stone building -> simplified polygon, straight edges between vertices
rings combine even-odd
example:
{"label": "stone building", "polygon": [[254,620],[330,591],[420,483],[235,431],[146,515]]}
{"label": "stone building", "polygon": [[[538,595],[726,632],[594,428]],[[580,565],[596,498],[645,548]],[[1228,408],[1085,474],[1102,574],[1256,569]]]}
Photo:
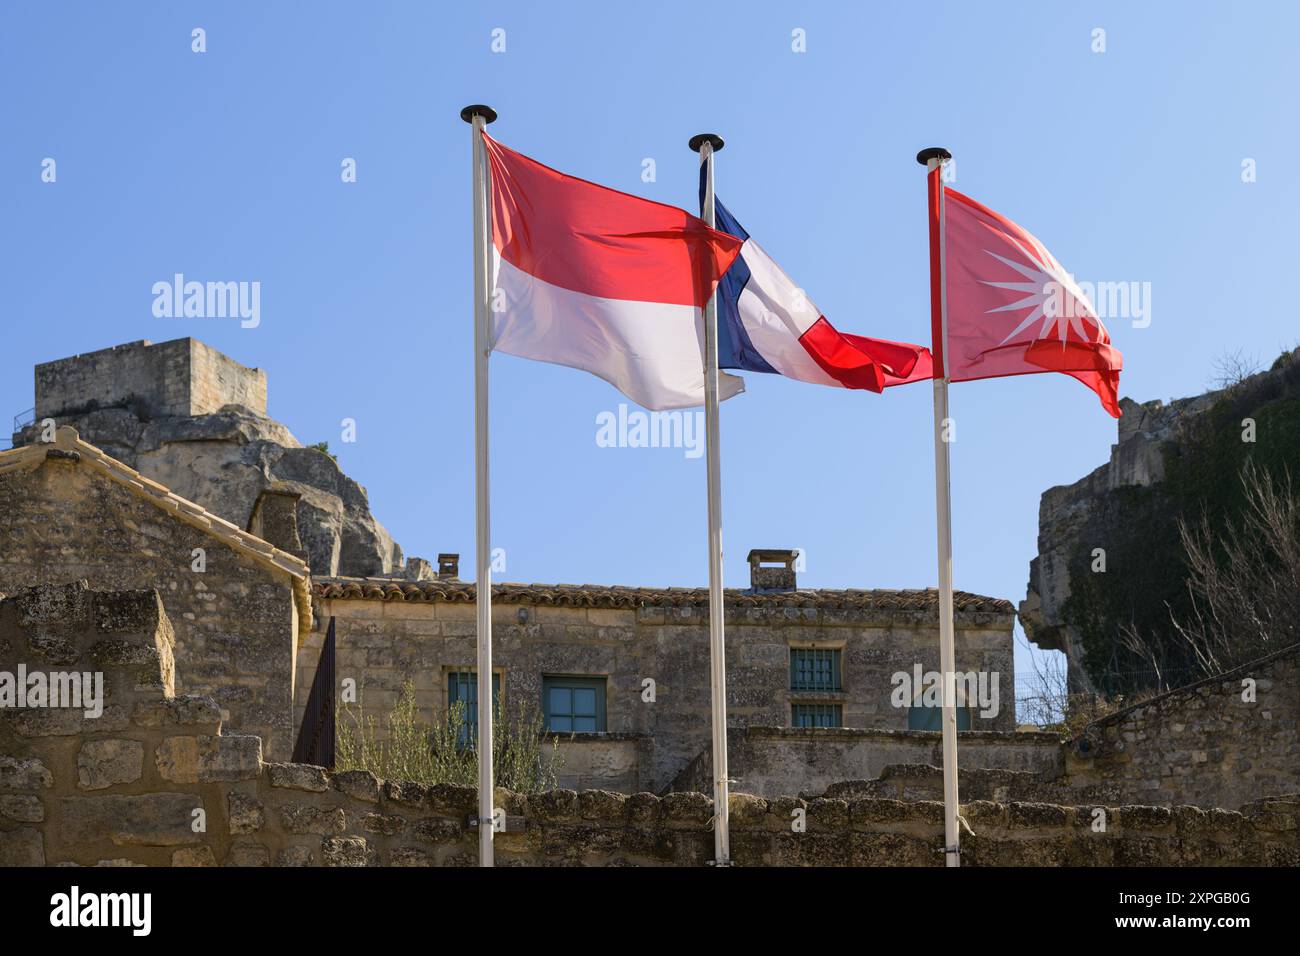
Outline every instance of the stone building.
{"label": "stone building", "polygon": [[[454,701],[475,703],[475,584],[459,580],[457,555],[401,561],[400,552],[370,515],[363,493],[325,453],[303,447],[265,413],[265,377],[187,339],[155,346],[142,343],[40,366],[37,420],[0,459],[0,593],[86,582],[90,589],[156,593],[171,653],[168,677],[178,694],[210,697],[224,735],[255,735],[267,760],[288,760],[302,719],[330,618],[336,625],[336,678],[359,689],[361,712],[382,718],[409,682],[425,721],[444,715]],[[801,588],[790,551],[753,551],[749,586],[726,591],[729,742],[735,790],[770,799],[835,791],[933,797],[940,735],[925,683],[939,667],[935,592]],[[711,790],[707,589],[500,583],[494,586],[494,661],[500,706],[535,709],[559,745],[562,786],[632,794]],[[959,765],[974,792],[1066,803],[1071,797],[1230,807],[1300,789],[1296,648],[1243,674],[1258,686],[1249,707],[1234,699],[1230,684],[1201,687],[1100,723],[1064,747],[1056,735],[1016,731],[1011,604],[959,591],[956,597],[957,670],[974,678],[959,709]],[[0,728],[25,740],[58,733],[6,712]],[[50,664],[67,656],[53,632],[23,645]]]}
{"label": "stone building", "polygon": [[[474,691],[474,584],[458,580],[456,556],[444,555],[437,571],[420,559],[402,560],[401,552],[370,514],[364,494],[324,452],[302,447],[283,425],[267,417],[267,377],[190,338],[156,344],[142,341],[46,363],[35,369],[35,421],[15,436],[15,477],[0,490],[14,506],[0,526],[11,542],[0,573],[0,590],[87,578],[94,587],[156,587],[176,624],[177,689],[216,697],[230,732],[269,733],[267,755],[282,760],[302,719],[328,618],[337,618],[338,678],[355,680],[366,715],[385,716],[408,679],[426,721]],[[502,707],[534,706],[562,739],[566,781],[625,790],[665,790],[699,761],[710,740],[706,589],[504,584],[496,588],[495,656]],[[797,585],[791,552],[753,552],[750,587],[727,591],[729,717],[734,731],[841,728],[857,733],[923,734],[937,727],[937,714],[916,686],[900,691],[894,677],[937,671],[937,605],[933,591],[811,590]],[[124,488],[186,503],[172,508],[256,557],[274,553],[277,569],[316,594],[315,614],[264,589],[265,606],[248,623],[222,567],[194,574],[182,543],[160,549],[154,530],[126,513],[141,504],[118,495],[77,495],[100,476],[125,475]],[[957,594],[958,666],[993,682],[994,702],[972,700],[958,714],[962,730],[1009,732],[1014,729],[1012,607],[1007,601]],[[58,524],[59,561],[28,514]],[[799,787],[765,772],[764,787]],[[27,475],[29,470],[68,476],[62,483]],[[53,449],[42,443],[52,425],[62,426]],[[65,452],[91,468],[70,468]],[[301,646],[285,637],[300,630]],[[843,773],[862,776],[867,765]]]}
{"label": "stone building", "polygon": [[[476,792],[289,763],[331,618],[335,624],[335,679],[359,688],[361,712],[381,718],[409,684],[425,721],[444,715],[454,701],[474,702],[475,584],[459,580],[457,555],[403,561],[356,487],[326,454],[304,447],[266,413],[265,377],[189,339],[157,346],[141,343],[43,366],[37,372],[37,419],[0,458],[0,865],[460,866],[474,863]],[[962,814],[974,834],[963,845],[965,865],[1297,865],[1300,774],[1300,645],[1100,720],[1074,740],[1015,729],[1011,604],[962,592],[956,596],[957,669],[974,677],[959,711]],[[935,592],[800,588],[791,551],[752,551],[750,586],[725,592],[733,855],[739,865],[939,865],[942,861],[940,737],[923,682],[938,666]],[[560,788],[530,795],[497,790],[496,801],[516,823],[495,839],[499,862],[530,865],[700,865],[712,858],[707,589],[498,583],[494,588],[494,665],[501,709],[533,708],[561,752]],[[73,703],[13,704],[16,674],[101,675],[105,692],[98,714]]]}
{"label": "stone building", "polygon": [[[87,580],[93,588],[156,589],[175,626],[175,682],[180,693],[211,695],[229,732],[261,735],[269,759],[289,757],[317,667],[326,620],[337,619],[337,679],[355,681],[363,714],[383,719],[409,680],[425,721],[475,692],[475,586],[457,579],[457,557],[443,554],[433,580],[310,577],[298,542],[296,495],[264,491],[242,530],[116,461],[63,426],[54,439],[0,453],[0,593],[42,584]],[[502,708],[530,705],[558,735],[565,783],[631,792],[687,787],[709,745],[707,589],[505,584],[495,587],[494,649]],[[928,750],[937,713],[914,691],[900,699],[897,676],[937,670],[936,599],[934,591],[810,590],[796,586],[793,552],[753,552],[751,588],[727,591],[729,718],[734,729],[799,729],[785,748],[805,754],[818,729],[843,728],[859,734],[861,747],[809,774],[798,758],[754,776],[755,790],[789,791],[830,778],[867,776],[911,737],[913,746]],[[1008,732],[1014,729],[1010,604],[961,592],[956,596],[958,667],[992,677],[994,700],[971,699],[959,714],[961,729]],[[976,745],[967,760],[981,767],[995,751]]]}
{"label": "stone building", "polygon": [[[662,791],[710,746],[708,589],[504,584],[494,587],[493,659],[503,711],[532,704],[561,736],[566,784],[630,791]],[[937,595],[934,591],[800,589],[795,578],[793,551],[752,552],[750,588],[726,590],[728,718],[731,728],[838,728],[920,735],[929,745],[938,711],[912,692],[901,707],[898,676],[938,670]],[[303,706],[323,638],[323,620],[336,618],[337,675],[355,680],[364,712],[385,714],[409,680],[426,720],[475,693],[475,585],[456,579],[456,556],[443,555],[440,578],[426,582],[337,578],[313,579],[317,624],[299,656],[298,705]],[[962,730],[1012,732],[1015,726],[1012,629],[1014,614],[1009,602],[958,592],[955,600],[957,669],[990,676],[998,698],[989,708],[967,700],[958,715]],[[867,765],[845,765],[823,772],[865,776]],[[766,788],[802,789],[801,782],[789,775]]]}
{"label": "stone building", "polygon": [[263,736],[267,755],[287,760],[293,745],[294,662],[299,641],[310,631],[312,614],[306,563],[173,493],[79,439],[73,428],[61,427],[53,442],[30,445],[0,453],[0,594],[40,584],[88,581],[92,586],[112,590],[157,590],[170,616],[175,632],[176,685],[185,693],[211,695],[230,729]]}
{"label": "stone building", "polygon": [[[229,734],[212,699],[175,693],[174,628],[156,591],[101,592],[79,583],[25,589],[0,601],[0,675],[52,667],[103,675],[103,713],[95,719],[76,707],[0,713],[0,866],[467,866],[477,862],[476,793],[470,788],[379,779],[363,769],[331,773],[319,766],[265,761],[259,736]],[[1097,828],[1093,809],[995,797],[966,801],[962,815],[974,833],[963,845],[963,866],[1300,865],[1300,802],[1268,797],[1233,811],[1192,808],[1105,805],[1107,827]],[[556,790],[525,794],[498,789],[494,799],[514,822],[494,838],[498,865],[569,866],[703,866],[713,858],[712,799],[702,792],[620,794],[604,790]],[[891,792],[861,793],[843,786],[824,798],[762,797],[736,792],[730,800],[733,863],[740,866],[943,866],[941,806]],[[797,813],[807,826],[791,828]]]}
{"label": "stone building", "polygon": [[263,370],[245,367],[197,340],[185,338],[157,344],[142,340],[38,365],[35,369],[35,418],[67,419],[100,409],[129,409],[145,418],[204,415],[217,412],[227,405],[241,405],[256,414],[267,414],[267,377]]}

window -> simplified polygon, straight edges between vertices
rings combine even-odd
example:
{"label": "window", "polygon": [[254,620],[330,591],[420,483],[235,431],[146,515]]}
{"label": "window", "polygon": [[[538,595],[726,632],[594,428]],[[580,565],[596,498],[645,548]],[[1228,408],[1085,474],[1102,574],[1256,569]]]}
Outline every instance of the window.
{"label": "window", "polygon": [[[448,698],[449,706],[462,702],[464,725],[460,730],[459,741],[462,745],[477,737],[478,716],[477,707],[477,674],[474,670],[448,673]],[[492,676],[493,700],[494,712],[500,708],[500,675],[495,672]]]}
{"label": "window", "polygon": [[602,732],[606,730],[606,679],[602,677],[564,676],[543,676],[543,704],[547,730],[552,732],[569,733],[583,733]]}
{"label": "window", "polygon": [[842,708],[841,704],[819,704],[797,703],[792,705],[792,726],[797,728],[802,727],[843,727]]}
{"label": "window", "polygon": [[790,689],[798,691],[838,692],[842,690],[841,673],[841,649],[791,648],[790,655]]}
{"label": "window", "polygon": [[[915,704],[908,708],[908,729],[940,732],[942,728],[942,707]],[[971,729],[971,716],[969,708],[962,706],[958,706],[956,715],[958,731],[967,731]]]}

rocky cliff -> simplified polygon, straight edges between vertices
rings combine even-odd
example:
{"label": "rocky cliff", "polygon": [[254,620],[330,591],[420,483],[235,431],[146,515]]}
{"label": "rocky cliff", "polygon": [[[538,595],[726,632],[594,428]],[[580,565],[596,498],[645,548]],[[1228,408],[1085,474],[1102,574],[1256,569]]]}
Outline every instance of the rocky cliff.
{"label": "rocky cliff", "polygon": [[[85,440],[176,493],[246,529],[264,492],[275,491],[297,496],[297,534],[314,575],[376,576],[399,571],[403,562],[401,549],[370,511],[366,490],[344,473],[328,453],[302,445],[284,425],[244,406],[230,404],[211,414],[156,416],[139,406],[98,408],[58,417],[58,425],[72,425]],[[14,435],[14,446],[35,442],[40,428],[39,421]]]}
{"label": "rocky cliff", "polygon": [[1121,400],[1122,413],[1109,461],[1072,485],[1050,488],[1041,497],[1037,556],[1031,562],[1026,596],[1018,611],[1028,639],[1040,647],[1066,653],[1071,690],[1115,692],[1145,687],[1149,679],[1121,649],[1119,631],[1125,624],[1156,630],[1168,627],[1170,617],[1186,598],[1185,570],[1178,532],[1179,518],[1223,520],[1240,505],[1240,469],[1249,458],[1274,471],[1300,475],[1300,351],[1283,354],[1271,368],[1230,387],[1170,402]]}

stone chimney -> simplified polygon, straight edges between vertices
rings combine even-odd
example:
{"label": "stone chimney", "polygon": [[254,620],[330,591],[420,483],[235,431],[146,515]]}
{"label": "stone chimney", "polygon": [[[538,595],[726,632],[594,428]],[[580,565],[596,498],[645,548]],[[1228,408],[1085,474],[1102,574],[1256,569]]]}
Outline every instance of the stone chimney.
{"label": "stone chimney", "polygon": [[261,492],[253,508],[246,530],[274,546],[303,560],[308,561],[308,554],[301,543],[297,523],[297,508],[302,495],[294,491],[275,489],[266,489]]}
{"label": "stone chimney", "polygon": [[439,579],[450,580],[458,579],[458,570],[459,554],[455,553],[440,553],[438,556],[438,575]]}
{"label": "stone chimney", "polygon": [[748,556],[750,567],[751,589],[755,591],[787,591],[796,589],[795,561],[798,553],[794,550],[770,549],[753,549]]}

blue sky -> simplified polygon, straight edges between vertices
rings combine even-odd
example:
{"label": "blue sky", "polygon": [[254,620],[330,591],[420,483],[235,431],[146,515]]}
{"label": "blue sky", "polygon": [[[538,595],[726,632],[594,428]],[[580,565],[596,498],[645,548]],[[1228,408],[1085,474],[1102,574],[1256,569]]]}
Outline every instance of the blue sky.
{"label": "blue sky", "polygon": [[[728,140],[716,164],[718,195],[841,330],[924,343],[928,337],[925,196],[917,149],[942,144],[957,157],[956,187],[1024,225],[1081,279],[1151,283],[1151,324],[1107,323],[1126,359],[1121,394],[1143,400],[1194,394],[1213,380],[1215,359],[1237,349],[1266,363],[1297,340],[1293,316],[1275,300],[1293,266],[1298,185],[1284,165],[1300,153],[1295,117],[1297,5],[1065,4],[653,4],[197,3],[5,3],[0,19],[0,250],[5,298],[0,355],[0,415],[31,407],[33,364],[132,340],[194,336],[270,374],[270,410],[305,443],[327,441],[409,555],[459,550],[472,568],[473,494],[470,141],[459,107],[487,101],[502,114],[492,133],[506,144],[567,172],[656,200],[692,207],[696,157],[684,145],[691,133],[714,129]],[[726,580],[743,585],[750,547],[802,547],[808,560],[800,583],[816,587],[923,587],[935,585],[930,388],[910,385],[877,397],[749,374],[747,393],[722,407]],[[598,448],[595,417],[624,401],[610,386],[586,374],[500,355],[492,363],[494,545],[506,549],[506,580],[701,585],[707,578],[704,463],[676,449]],[[1116,428],[1092,395],[1067,377],[1046,375],[954,385],[953,507],[956,586],[1019,601],[1035,549],[1039,495],[1104,463]],[[155,318],[151,286],[180,272],[193,279],[261,282],[261,325],[247,330],[231,319]],[[357,420],[357,442],[341,442],[341,419]],[[356,159],[357,183],[341,182],[343,159]],[[193,28],[206,30],[207,52],[191,52]],[[40,181],[45,158],[57,161],[57,182]],[[806,31],[806,53],[791,51],[792,30]],[[1255,160],[1258,181],[1242,182],[1243,160]],[[642,182],[644,159],[655,159],[656,182]],[[491,51],[493,29],[505,30],[505,52]],[[1105,29],[1106,52],[1093,52],[1095,28]]]}

